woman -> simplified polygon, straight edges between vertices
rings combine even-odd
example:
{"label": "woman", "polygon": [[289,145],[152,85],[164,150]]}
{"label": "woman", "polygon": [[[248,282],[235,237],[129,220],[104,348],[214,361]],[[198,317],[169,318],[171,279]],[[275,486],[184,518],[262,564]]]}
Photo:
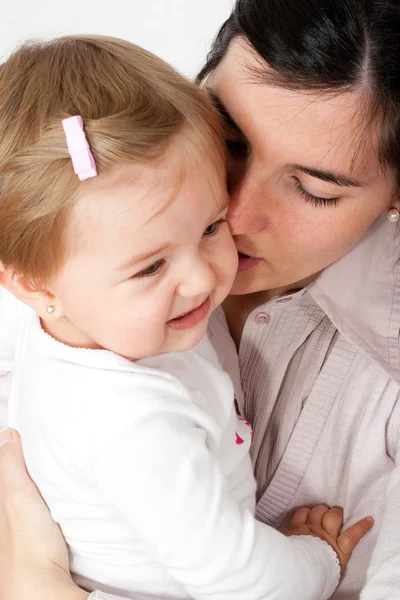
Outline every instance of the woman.
{"label": "woman", "polygon": [[[400,597],[400,469],[397,465],[400,427],[400,362],[399,349],[400,309],[398,221],[400,216],[400,15],[399,2],[390,0],[238,0],[230,19],[223,25],[201,77],[229,123],[232,157],[230,222],[240,256],[240,269],[224,316],[216,315],[226,327],[226,336],[214,341],[237,385],[237,398],[254,428],[253,456],[258,485],[258,518],[282,530],[286,527],[288,517],[298,505],[325,503],[342,505],[349,523],[371,513],[375,520],[374,531],[360,543],[333,598],[339,600],[393,599]],[[5,600],[22,600],[29,589],[29,598],[86,598],[88,594],[74,587],[68,576],[68,565],[59,534],[23,470],[18,443],[13,433],[0,455],[2,502],[0,533],[4,538],[1,546],[0,595]],[[238,384],[239,364],[244,398]]]}

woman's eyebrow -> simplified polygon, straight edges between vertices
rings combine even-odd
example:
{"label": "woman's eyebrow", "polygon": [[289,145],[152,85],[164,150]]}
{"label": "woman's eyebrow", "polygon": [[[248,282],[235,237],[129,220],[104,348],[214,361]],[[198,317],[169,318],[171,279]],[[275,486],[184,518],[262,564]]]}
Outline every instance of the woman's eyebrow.
{"label": "woman's eyebrow", "polygon": [[342,187],[362,187],[366,185],[366,184],[358,180],[352,178],[342,173],[328,171],[320,169],[305,166],[297,164],[291,164],[287,166],[293,169],[299,170],[312,177],[314,177],[330,183],[332,183]]}
{"label": "woman's eyebrow", "polygon": [[245,137],[241,129],[232,117],[223,103],[217,94],[211,88],[207,88],[207,92],[210,100],[221,115],[228,126],[234,129],[244,137]]}

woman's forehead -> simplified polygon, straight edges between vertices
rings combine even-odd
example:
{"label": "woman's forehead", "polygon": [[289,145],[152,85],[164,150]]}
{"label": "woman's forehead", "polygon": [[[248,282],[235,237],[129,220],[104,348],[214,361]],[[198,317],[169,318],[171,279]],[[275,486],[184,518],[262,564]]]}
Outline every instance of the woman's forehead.
{"label": "woman's forehead", "polygon": [[265,62],[261,65],[260,58],[243,40],[235,40],[231,45],[227,54],[207,82],[226,111],[251,144],[253,150],[262,160],[293,163],[304,163],[315,167],[340,169],[368,179],[381,171],[378,160],[378,149],[380,128],[378,123],[371,123],[362,91],[329,92],[310,90],[293,90],[262,82],[261,68],[267,70],[268,66]]}

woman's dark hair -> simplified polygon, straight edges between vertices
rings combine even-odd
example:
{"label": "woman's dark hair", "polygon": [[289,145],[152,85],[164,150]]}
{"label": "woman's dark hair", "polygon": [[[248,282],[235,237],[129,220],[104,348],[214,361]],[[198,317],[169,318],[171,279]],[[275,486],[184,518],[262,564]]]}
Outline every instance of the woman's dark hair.
{"label": "woman's dark hair", "polygon": [[221,28],[214,42],[206,63],[198,77],[199,83],[215,69],[224,57],[232,40],[240,37],[246,40],[258,54],[261,60],[256,73],[252,72],[258,81],[296,90],[336,93],[360,89],[365,103],[362,108],[366,118],[367,131],[375,120],[380,118],[381,132],[379,159],[382,165],[392,167],[400,174],[400,0],[237,0],[231,15]]}

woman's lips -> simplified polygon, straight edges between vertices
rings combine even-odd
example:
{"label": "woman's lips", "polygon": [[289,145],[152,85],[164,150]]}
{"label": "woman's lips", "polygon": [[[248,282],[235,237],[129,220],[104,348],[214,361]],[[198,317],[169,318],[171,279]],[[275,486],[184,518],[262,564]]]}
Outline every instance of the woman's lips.
{"label": "woman's lips", "polygon": [[193,310],[187,313],[180,317],[178,317],[167,322],[167,324],[171,329],[178,330],[182,330],[189,329],[195,326],[201,322],[206,318],[210,311],[211,305],[211,299],[209,295],[208,297],[200,306]]}
{"label": "woman's lips", "polygon": [[263,259],[255,257],[249,256],[240,252],[239,253],[239,259],[238,272],[246,271],[250,270],[259,264],[263,261]]}

